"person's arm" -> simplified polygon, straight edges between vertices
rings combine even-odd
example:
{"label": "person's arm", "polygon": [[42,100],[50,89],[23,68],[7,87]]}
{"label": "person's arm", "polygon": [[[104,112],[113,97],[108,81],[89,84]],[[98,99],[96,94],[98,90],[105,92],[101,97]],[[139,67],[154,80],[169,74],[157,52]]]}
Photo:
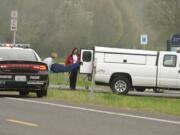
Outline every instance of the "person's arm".
{"label": "person's arm", "polygon": [[77,55],[78,59],[78,62],[80,62],[80,54]]}
{"label": "person's arm", "polygon": [[65,61],[65,66],[67,66],[69,62],[68,61],[68,56]]}

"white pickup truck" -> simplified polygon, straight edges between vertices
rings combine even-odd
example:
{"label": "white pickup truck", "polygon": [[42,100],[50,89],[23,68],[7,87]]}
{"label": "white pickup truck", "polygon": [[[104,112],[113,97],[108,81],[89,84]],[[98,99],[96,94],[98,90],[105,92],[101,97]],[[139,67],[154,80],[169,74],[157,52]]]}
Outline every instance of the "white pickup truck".
{"label": "white pickup truck", "polygon": [[81,49],[81,60],[80,73],[88,74],[92,74],[94,68],[95,77],[94,79],[96,84],[105,84],[109,85],[113,92],[120,94],[127,94],[130,89],[134,88],[138,91],[143,91],[147,88],[160,89],[167,89],[180,90],[180,53],[175,52],[161,51],[150,51],[130,49],[113,48],[107,47],[95,47],[91,50],[85,49]]}

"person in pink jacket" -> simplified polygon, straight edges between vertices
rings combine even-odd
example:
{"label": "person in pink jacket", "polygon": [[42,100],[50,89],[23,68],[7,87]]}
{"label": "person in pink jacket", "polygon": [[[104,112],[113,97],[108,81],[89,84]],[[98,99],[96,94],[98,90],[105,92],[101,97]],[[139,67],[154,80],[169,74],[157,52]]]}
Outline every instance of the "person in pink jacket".
{"label": "person in pink jacket", "polygon": [[[78,48],[75,48],[71,51],[73,52],[69,55],[68,56],[66,59],[65,64],[66,66],[72,64],[74,64],[80,61],[80,55],[78,51]],[[77,77],[78,70],[70,72],[69,81],[70,79],[70,89],[75,90],[76,89],[76,85]]]}

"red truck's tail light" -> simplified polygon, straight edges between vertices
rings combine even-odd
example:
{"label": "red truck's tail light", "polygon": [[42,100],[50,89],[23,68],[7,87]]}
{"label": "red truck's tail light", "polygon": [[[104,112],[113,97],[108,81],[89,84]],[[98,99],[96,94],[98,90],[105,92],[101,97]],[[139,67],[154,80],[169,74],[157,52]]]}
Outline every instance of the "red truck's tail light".
{"label": "red truck's tail light", "polygon": [[34,65],[33,68],[34,70],[45,71],[47,70],[47,67],[44,65]]}
{"label": "red truck's tail light", "polygon": [[48,70],[47,69],[45,65],[40,65],[39,67],[41,68],[38,68],[42,71]]}
{"label": "red truck's tail light", "polygon": [[0,68],[3,69],[7,69],[11,67],[10,64],[0,64]]}
{"label": "red truck's tail light", "polygon": [[0,68],[3,69],[13,69],[11,68],[15,69],[13,68],[17,69],[15,68],[19,69],[17,68],[28,69],[37,70],[42,71],[46,71],[47,69],[48,68],[44,65],[40,65],[26,64],[0,64]]}

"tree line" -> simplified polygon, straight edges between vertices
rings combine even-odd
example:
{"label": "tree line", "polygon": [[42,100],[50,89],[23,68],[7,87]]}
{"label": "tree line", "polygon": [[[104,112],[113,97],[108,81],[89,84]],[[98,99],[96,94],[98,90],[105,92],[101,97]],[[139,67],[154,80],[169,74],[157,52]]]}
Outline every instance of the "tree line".
{"label": "tree line", "polygon": [[12,9],[18,10],[18,29],[16,39],[17,43],[28,43],[43,57],[48,56],[53,50],[59,53],[61,57],[65,57],[69,53],[70,53],[73,47],[84,48],[91,48],[94,46],[107,46],[129,48],[135,48],[140,49],[140,34],[148,34],[149,41],[147,49],[156,50],[166,50],[166,40],[170,38],[171,33],[179,32],[180,16],[179,6],[180,4],[179,0],[50,0],[0,0],[0,42],[12,42],[12,33],[10,30],[10,13]]}

